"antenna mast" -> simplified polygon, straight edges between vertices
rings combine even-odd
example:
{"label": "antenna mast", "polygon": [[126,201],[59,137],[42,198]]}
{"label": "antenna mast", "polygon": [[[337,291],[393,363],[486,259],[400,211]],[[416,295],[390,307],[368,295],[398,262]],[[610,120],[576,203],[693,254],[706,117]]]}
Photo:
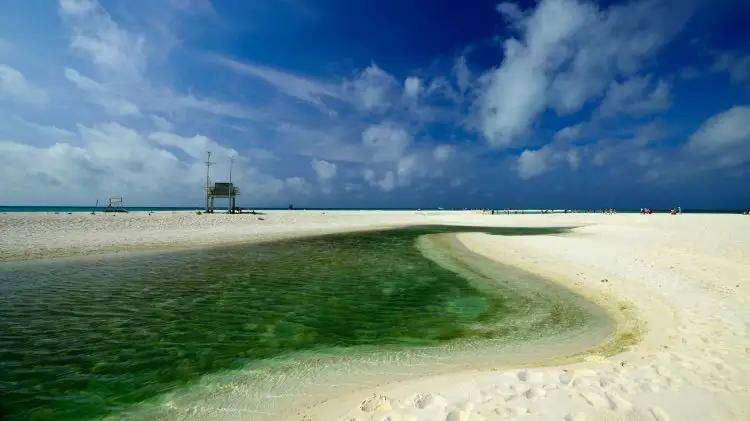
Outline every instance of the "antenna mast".
{"label": "antenna mast", "polygon": [[228,213],[234,213],[234,202],[233,197],[234,187],[232,183],[232,176],[233,158],[234,157],[230,156],[229,177],[229,187],[230,185],[229,193],[229,206]]}
{"label": "antenna mast", "polygon": [[207,213],[209,210],[209,199],[210,185],[209,187],[210,181],[210,167],[213,163],[211,160],[211,152],[207,150],[207,159],[205,163],[206,165],[206,178],[205,193],[206,191],[205,200],[205,209]]}

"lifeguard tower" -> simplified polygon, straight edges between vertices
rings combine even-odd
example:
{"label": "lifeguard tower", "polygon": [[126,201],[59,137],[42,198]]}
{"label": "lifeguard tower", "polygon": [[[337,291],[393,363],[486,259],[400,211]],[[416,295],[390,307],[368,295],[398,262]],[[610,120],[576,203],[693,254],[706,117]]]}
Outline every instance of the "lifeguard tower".
{"label": "lifeguard tower", "polygon": [[228,200],[227,212],[234,213],[241,210],[236,206],[236,198],[240,193],[239,188],[234,186],[232,181],[232,161],[230,160],[229,182],[216,182],[211,185],[210,182],[210,175],[209,168],[214,163],[210,161],[211,152],[207,153],[208,158],[206,162],[207,169],[206,178],[206,200],[205,213],[213,213],[215,209],[215,204],[214,202],[216,198]]}
{"label": "lifeguard tower", "polygon": [[206,212],[211,213],[214,211],[214,198],[228,199],[228,209],[229,213],[233,213],[238,209],[236,206],[236,198],[240,193],[239,188],[235,187],[232,182],[217,182],[207,189],[207,203]]}
{"label": "lifeguard tower", "polygon": [[128,211],[123,205],[123,196],[111,196],[108,201],[108,206],[104,210],[104,212],[127,213]]}

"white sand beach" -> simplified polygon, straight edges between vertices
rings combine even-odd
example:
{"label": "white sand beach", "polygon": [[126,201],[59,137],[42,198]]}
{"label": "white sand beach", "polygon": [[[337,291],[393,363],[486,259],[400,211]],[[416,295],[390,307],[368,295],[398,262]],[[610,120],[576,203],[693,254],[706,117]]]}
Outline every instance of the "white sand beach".
{"label": "white sand beach", "polygon": [[461,242],[473,252],[545,277],[578,291],[619,314],[619,321],[636,324],[640,329],[637,343],[612,355],[594,352],[562,365],[510,367],[471,370],[380,385],[344,395],[331,396],[316,405],[296,409],[290,419],[420,420],[547,419],[582,420],[750,420],[750,217],[739,215],[660,215],[614,214],[487,215],[476,212],[270,211],[262,215],[196,215],[192,213],[70,214],[14,213],[0,214],[0,261],[127,252],[139,250],[168,250],[417,224],[440,224],[521,227],[556,226],[575,227],[570,233],[538,236],[496,236],[474,233],[457,235]]}

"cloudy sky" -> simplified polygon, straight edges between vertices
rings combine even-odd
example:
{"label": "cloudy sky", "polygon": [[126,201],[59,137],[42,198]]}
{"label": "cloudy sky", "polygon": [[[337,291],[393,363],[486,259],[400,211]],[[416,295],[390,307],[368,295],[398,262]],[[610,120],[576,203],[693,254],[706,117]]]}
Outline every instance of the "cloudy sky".
{"label": "cloudy sky", "polygon": [[178,0],[155,2],[72,0],[32,2],[13,0],[0,4],[0,205],[36,204],[87,205],[111,195],[123,195],[129,205],[200,205],[207,149],[214,154],[213,179],[227,179],[229,157],[234,158],[234,178],[242,190],[241,206],[378,207],[624,207],[747,208],[750,204],[750,4],[746,1],[629,1],[595,3],[583,0],[542,0],[538,2],[285,0],[224,1]]}

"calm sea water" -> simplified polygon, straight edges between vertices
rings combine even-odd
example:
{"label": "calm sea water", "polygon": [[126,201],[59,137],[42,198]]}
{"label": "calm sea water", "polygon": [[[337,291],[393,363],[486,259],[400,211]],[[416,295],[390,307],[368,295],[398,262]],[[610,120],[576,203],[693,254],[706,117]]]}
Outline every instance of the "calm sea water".
{"label": "calm sea water", "polygon": [[192,251],[0,264],[0,419],[87,419],[122,413],[145,401],[190,385],[210,373],[229,372],[263,361],[285,361],[300,352],[345,355],[364,348],[388,352],[505,337],[517,339],[533,338],[568,329],[581,329],[588,321],[586,310],[544,288],[526,292],[500,279],[491,279],[459,261],[436,263],[439,257],[427,258],[415,245],[423,235],[458,231],[479,230],[501,235],[529,235],[554,232],[548,229],[474,229],[466,227],[418,227],[385,231],[324,236],[308,239]]}

